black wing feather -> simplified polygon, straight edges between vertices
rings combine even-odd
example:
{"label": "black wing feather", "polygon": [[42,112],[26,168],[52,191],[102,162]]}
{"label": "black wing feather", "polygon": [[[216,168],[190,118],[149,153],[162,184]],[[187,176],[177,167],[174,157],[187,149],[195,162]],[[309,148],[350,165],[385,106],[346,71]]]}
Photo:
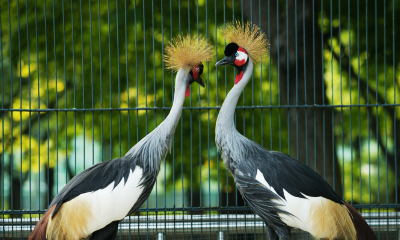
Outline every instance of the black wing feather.
{"label": "black wing feather", "polygon": [[63,203],[67,202],[80,195],[84,193],[91,192],[106,188],[110,184],[114,181],[114,188],[118,185],[123,178],[126,183],[131,170],[134,172],[136,165],[131,162],[124,160],[124,158],[120,158],[104,162],[98,163],[80,173],[74,177],[67,183],[53,200],[50,205],[49,208],[56,204],[58,204],[51,215],[54,216]]}
{"label": "black wing feather", "polygon": [[269,225],[274,226],[281,226],[288,227],[281,219],[278,214],[279,213],[290,215],[287,211],[280,210],[281,203],[280,205],[276,200],[280,200],[278,196],[256,180],[254,178],[240,174],[235,174],[235,178],[236,184],[239,190],[242,194],[243,199],[247,202],[250,207]]}
{"label": "black wing feather", "polygon": [[329,184],[316,172],[306,165],[284,153],[266,150],[262,148],[264,150],[260,152],[260,157],[258,163],[260,171],[263,173],[265,179],[268,183],[277,193],[281,197],[285,199],[283,189],[293,196],[301,198],[305,198],[304,194],[311,197],[323,197],[338,203],[343,204],[342,200],[335,192]]}

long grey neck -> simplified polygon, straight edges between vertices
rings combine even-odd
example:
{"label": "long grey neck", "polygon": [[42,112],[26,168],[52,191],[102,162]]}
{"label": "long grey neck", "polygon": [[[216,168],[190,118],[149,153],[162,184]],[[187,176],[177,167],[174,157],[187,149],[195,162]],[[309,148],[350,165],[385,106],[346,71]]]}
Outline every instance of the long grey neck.
{"label": "long grey neck", "polygon": [[[187,74],[183,69],[180,69],[177,74],[176,78],[175,85],[174,101],[171,109],[166,119],[155,129],[141,140],[127,152],[125,156],[130,157],[131,161],[135,159],[134,156],[141,155],[141,159],[147,164],[149,162],[155,162],[160,163],[164,158],[167,152],[171,145],[172,141],[172,136],[174,135],[176,126],[180,119],[184,101],[185,99],[185,93],[187,82],[186,80]],[[160,165],[154,164],[150,164],[151,167],[157,167]]]}
{"label": "long grey neck", "polygon": [[226,132],[236,131],[234,123],[234,115],[236,106],[239,98],[242,92],[246,85],[249,81],[251,77],[253,69],[253,64],[250,58],[248,59],[248,65],[244,72],[241,81],[234,86],[228,94],[224,101],[217,119],[216,130],[217,133]]}
{"label": "long grey neck", "polygon": [[185,79],[187,75],[187,73],[182,69],[180,69],[177,74],[175,84],[174,99],[172,107],[167,117],[162,124],[165,127],[171,130],[173,134],[181,116],[183,105],[185,99],[186,83]]}

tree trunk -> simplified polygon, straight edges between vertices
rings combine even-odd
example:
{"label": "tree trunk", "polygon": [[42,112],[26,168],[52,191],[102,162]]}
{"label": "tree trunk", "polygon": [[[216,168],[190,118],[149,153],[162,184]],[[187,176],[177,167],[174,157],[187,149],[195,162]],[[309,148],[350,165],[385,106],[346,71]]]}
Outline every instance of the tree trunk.
{"label": "tree trunk", "polygon": [[[305,6],[301,0],[297,0],[297,10],[294,1],[288,1],[286,6],[274,0],[267,1],[263,0],[260,5],[258,1],[253,1],[251,12],[251,1],[243,1],[244,7],[243,11],[248,20],[253,20],[269,36],[271,61],[279,67],[279,79],[274,80],[280,82],[280,95],[281,105],[300,105],[301,107],[283,108],[287,113],[289,128],[289,134],[290,154],[304,163],[308,163],[311,168],[316,169],[319,174],[324,177],[341,197],[343,192],[340,175],[340,171],[335,150],[333,127],[334,109],[330,108],[312,107],[306,108],[301,106],[329,104],[325,91],[322,53],[322,38],[318,21],[321,17],[317,1],[305,0]],[[259,13],[261,10],[261,23]]]}
{"label": "tree trunk", "polygon": [[[13,189],[12,196],[11,195],[12,199],[13,206],[11,210],[14,212],[19,212],[21,209],[21,182],[19,177],[18,179],[15,175],[14,178],[12,180],[12,191]],[[19,218],[23,217],[20,215],[14,214],[10,216],[13,218]]]}
{"label": "tree trunk", "polygon": [[48,171],[46,169],[46,180],[48,188],[47,191],[46,205],[45,208],[47,208],[51,202],[54,196],[53,185],[54,187],[54,168],[49,168]]}

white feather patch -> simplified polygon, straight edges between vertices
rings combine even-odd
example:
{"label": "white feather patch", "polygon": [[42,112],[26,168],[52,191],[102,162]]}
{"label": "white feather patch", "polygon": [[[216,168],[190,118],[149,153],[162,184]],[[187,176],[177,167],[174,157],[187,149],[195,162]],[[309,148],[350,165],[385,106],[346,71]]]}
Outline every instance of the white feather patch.
{"label": "white feather patch", "polygon": [[237,51],[238,55],[236,58],[236,59],[240,61],[241,60],[246,60],[247,58],[247,54],[245,52],[241,51]]}
{"label": "white feather patch", "polygon": [[[280,207],[280,209],[290,213],[294,216],[289,216],[285,214],[279,214],[281,220],[289,226],[302,229],[302,230],[313,233],[312,224],[311,226],[312,221],[310,221],[312,209],[321,204],[321,203],[324,198],[320,197],[313,197],[307,196],[303,194],[305,198],[299,198],[294,196],[290,194],[283,188],[285,199],[281,198],[281,200],[276,202],[284,205]],[[273,192],[276,193],[273,187],[270,186],[266,181],[262,172],[257,169],[256,181],[257,180]]]}
{"label": "white feather patch", "polygon": [[85,193],[80,195],[73,200],[77,200],[86,202],[95,220],[89,222],[86,230],[88,234],[100,229],[112,222],[123,219],[136,202],[143,191],[143,186],[138,186],[142,175],[143,169],[136,165],[135,171],[131,170],[125,185],[125,179],[122,179],[118,185],[114,189],[114,182],[113,182],[103,189],[92,192]]}

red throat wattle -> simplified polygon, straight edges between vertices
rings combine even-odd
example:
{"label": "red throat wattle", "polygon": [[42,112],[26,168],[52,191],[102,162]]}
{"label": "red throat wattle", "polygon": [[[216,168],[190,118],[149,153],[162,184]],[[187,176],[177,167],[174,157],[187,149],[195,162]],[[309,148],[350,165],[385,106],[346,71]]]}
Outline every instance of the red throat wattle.
{"label": "red throat wattle", "polygon": [[238,82],[239,84],[239,81],[242,79],[243,75],[243,71],[239,72],[235,78],[235,86]]}
{"label": "red throat wattle", "polygon": [[241,66],[245,64],[246,60],[244,59],[240,60],[236,59],[235,62],[235,63],[237,66]]}
{"label": "red throat wattle", "polygon": [[190,94],[190,88],[189,87],[191,86],[187,85],[186,92],[185,93],[185,97],[188,97]]}

